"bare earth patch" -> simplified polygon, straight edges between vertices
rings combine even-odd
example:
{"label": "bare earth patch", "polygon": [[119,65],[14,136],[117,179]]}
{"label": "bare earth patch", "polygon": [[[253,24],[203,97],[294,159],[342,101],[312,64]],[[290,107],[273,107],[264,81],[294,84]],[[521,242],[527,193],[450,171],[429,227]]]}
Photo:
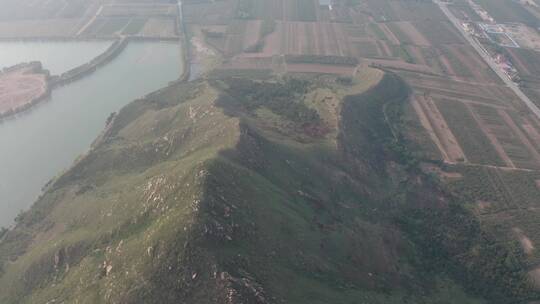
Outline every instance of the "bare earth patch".
{"label": "bare earth patch", "polygon": [[0,74],[0,114],[16,110],[29,105],[41,98],[47,94],[47,75],[40,71],[36,71],[36,65],[23,65]]}
{"label": "bare earth patch", "polygon": [[477,207],[478,211],[483,212],[490,208],[492,205],[492,203],[487,201],[485,201],[479,200],[481,201],[477,201]]}
{"label": "bare earth patch", "polygon": [[512,230],[518,239],[525,254],[530,255],[532,254],[535,248],[532,242],[524,233],[520,228],[515,227]]}
{"label": "bare earth patch", "polygon": [[534,269],[528,273],[529,277],[534,285],[538,288],[540,288],[540,267]]}

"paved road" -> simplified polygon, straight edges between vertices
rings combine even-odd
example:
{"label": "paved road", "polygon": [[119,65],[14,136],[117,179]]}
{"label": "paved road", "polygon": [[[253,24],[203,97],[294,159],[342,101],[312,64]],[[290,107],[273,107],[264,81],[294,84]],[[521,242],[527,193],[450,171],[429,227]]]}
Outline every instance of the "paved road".
{"label": "paved road", "polygon": [[492,58],[487,52],[480,44],[477,40],[476,40],[464,30],[460,23],[458,19],[453,15],[445,4],[438,0],[434,0],[435,3],[439,5],[439,6],[443,12],[449,19],[462,35],[491,68],[501,79],[527,106],[540,120],[540,110],[521,90],[518,85],[511,80],[498,65],[494,62]]}

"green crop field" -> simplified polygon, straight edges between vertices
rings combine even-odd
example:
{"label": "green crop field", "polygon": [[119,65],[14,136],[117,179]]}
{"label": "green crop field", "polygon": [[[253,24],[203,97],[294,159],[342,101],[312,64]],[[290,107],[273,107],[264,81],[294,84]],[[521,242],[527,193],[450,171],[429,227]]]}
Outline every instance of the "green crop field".
{"label": "green crop field", "polygon": [[517,167],[521,168],[538,169],[539,166],[533,156],[515,132],[506,124],[504,120],[499,114],[495,108],[483,105],[474,105],[473,108],[475,112],[485,124],[489,126],[493,130],[497,131],[493,133],[508,156]]}
{"label": "green crop field", "polygon": [[392,52],[394,57],[400,58],[404,61],[408,63],[414,64],[415,63],[415,59],[414,58],[409,52],[406,47],[407,46],[401,45],[393,45],[392,48]]}
{"label": "green crop field", "polygon": [[405,44],[414,44],[414,43],[403,31],[397,23],[386,23],[387,26],[400,42],[400,43]]}
{"label": "green crop field", "polygon": [[473,163],[490,165],[503,166],[504,164],[489,140],[480,128],[465,105],[459,101],[442,99],[436,101],[437,106],[444,117],[450,128],[463,150],[468,160]]}
{"label": "green crop field", "polygon": [[378,23],[370,23],[369,26],[369,28],[374,36],[374,38],[381,40],[388,40],[388,39],[385,34],[379,27],[377,24]]}

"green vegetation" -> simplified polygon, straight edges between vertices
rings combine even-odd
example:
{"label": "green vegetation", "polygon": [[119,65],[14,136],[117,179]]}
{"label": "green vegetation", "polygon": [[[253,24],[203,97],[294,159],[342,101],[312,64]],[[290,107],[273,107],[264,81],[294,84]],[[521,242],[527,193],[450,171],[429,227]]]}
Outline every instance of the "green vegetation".
{"label": "green vegetation", "polygon": [[263,38],[274,32],[275,30],[276,24],[276,20],[267,18],[262,21],[260,32],[260,36]]}
{"label": "green vegetation", "polygon": [[315,1],[311,0],[292,0],[292,1],[297,3],[298,21],[310,22],[314,22],[317,21],[317,13],[315,5]]}
{"label": "green vegetation", "polygon": [[414,44],[412,40],[408,37],[400,27],[401,26],[397,23],[386,23],[386,25],[390,30],[396,37],[402,45],[403,44]]}
{"label": "green vegetation", "polygon": [[[475,217],[459,203],[450,203],[448,209],[444,210],[429,208],[412,210],[403,214],[401,218],[401,225],[408,233],[416,244],[424,248],[424,265],[427,271],[434,269],[443,269],[467,287],[469,291],[482,295],[490,299],[490,303],[509,303],[515,301],[523,302],[536,295],[531,291],[525,270],[524,256],[515,241],[512,246],[501,245],[492,235],[484,233]],[[422,233],[429,230],[431,233]]]}
{"label": "green vegetation", "polygon": [[369,27],[376,37],[377,39],[382,40],[388,40],[388,39],[385,34],[380,28],[377,24],[378,23],[371,23],[370,22]]}
{"label": "green vegetation", "polygon": [[413,64],[415,63],[415,60],[414,59],[407,49],[405,45],[393,45],[392,48],[393,55],[394,57],[398,57],[404,60],[405,62]]}
{"label": "green vegetation", "polygon": [[495,149],[485,134],[484,134],[468,109],[464,104],[458,101],[442,99],[436,102],[437,106],[444,117],[448,125],[464,152],[468,160],[473,163],[501,166],[505,166],[503,162],[500,158]]}
{"label": "green vegetation", "polygon": [[[490,168],[484,168],[464,166],[451,166],[445,170],[458,173],[463,177],[449,182],[450,190],[464,201],[470,202],[470,208],[477,213],[485,230],[496,236],[498,241],[509,246],[514,246],[517,239],[513,231],[518,226],[530,238],[533,243],[540,241],[538,237],[538,227],[536,219],[538,214],[534,207],[537,203],[536,199],[540,194],[540,188],[536,184],[536,180],[540,180],[540,173],[536,171],[507,171]],[[533,266],[540,261],[540,255],[534,250],[531,255],[527,255],[527,264]]]}
{"label": "green vegetation", "polygon": [[[388,73],[366,91],[355,91],[358,79],[340,80],[331,77],[252,79],[231,76],[173,85],[125,107],[115,117],[105,135],[84,158],[54,182],[30,210],[19,215],[15,229],[6,232],[0,246],[0,303],[45,303],[51,299],[68,303],[284,303],[313,304],[366,302],[379,304],[436,303],[468,304],[501,303],[530,296],[520,272],[522,259],[508,247],[495,244],[460,205],[417,169],[417,157],[405,147],[403,111],[410,89],[398,76]],[[337,126],[323,124],[322,117],[332,112],[340,118]],[[327,94],[345,97],[338,106],[331,103]],[[475,251],[489,258],[484,264]]]}
{"label": "green vegetation", "polygon": [[267,18],[262,21],[260,30],[259,37],[255,45],[249,47],[244,50],[246,52],[259,52],[263,50],[265,45],[265,38],[269,35],[275,31],[276,23],[277,22],[273,19],[269,19]]}
{"label": "green vegetation", "polygon": [[260,107],[265,107],[281,117],[285,118],[295,125],[295,132],[306,133],[307,135],[318,136],[324,135],[326,128],[316,110],[308,107],[302,100],[304,95],[308,90],[308,82],[292,78],[286,79],[280,82],[258,82],[243,78],[229,78],[225,81],[227,85],[225,91],[230,96],[222,96],[225,100],[218,102],[227,108],[232,106],[237,110],[253,113]]}

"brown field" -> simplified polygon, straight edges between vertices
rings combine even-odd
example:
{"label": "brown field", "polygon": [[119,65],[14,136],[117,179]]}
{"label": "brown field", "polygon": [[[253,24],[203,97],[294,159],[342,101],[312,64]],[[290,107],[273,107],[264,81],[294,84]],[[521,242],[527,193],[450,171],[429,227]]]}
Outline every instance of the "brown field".
{"label": "brown field", "polygon": [[316,55],[349,56],[352,54],[346,34],[343,25],[334,23],[304,22],[277,22],[275,31],[265,39],[265,46],[262,53],[266,55],[286,54],[297,55],[307,54]]}
{"label": "brown field", "polygon": [[[137,35],[145,25],[144,20],[151,18],[168,18],[169,22],[152,21],[148,29],[143,36],[153,36],[157,31],[157,36],[175,36],[176,31],[174,21],[177,17],[177,6],[164,1],[140,0],[135,3],[128,3],[124,1],[108,0],[104,1],[96,0],[75,0],[71,1],[59,0],[38,1],[24,0],[17,0],[12,3],[3,3],[0,12],[0,38],[74,38],[79,36],[88,37],[100,37],[109,38],[119,34],[128,35]],[[4,12],[12,10],[12,15],[2,17]],[[162,26],[163,30],[158,30],[156,26]],[[9,2],[13,0],[5,0]]]}
{"label": "brown field", "polygon": [[45,95],[47,91],[47,77],[45,74],[32,72],[32,68],[24,67],[0,74],[0,114],[5,113],[11,110],[15,110],[30,104]]}
{"label": "brown field", "polygon": [[364,59],[363,61],[375,67],[379,67],[397,71],[410,72],[424,74],[432,74],[435,72],[428,66],[424,66],[424,65],[408,63],[401,60],[397,60],[394,58],[390,59]]}
{"label": "brown field", "polygon": [[389,46],[385,41],[379,41],[381,40],[377,41],[376,42],[378,47],[381,51],[381,55],[384,57],[390,57],[392,56],[392,52]]}
{"label": "brown field", "polygon": [[448,7],[456,17],[457,18],[461,20],[468,21],[478,22],[482,21],[481,17],[467,4],[457,4],[453,5],[449,5]]}
{"label": "brown field", "polygon": [[394,34],[385,23],[379,23],[377,25],[387,38],[391,44],[398,45],[400,44],[400,40]]}
{"label": "brown field", "polygon": [[286,65],[286,71],[290,73],[307,73],[326,74],[330,74],[348,76],[353,76],[356,72],[356,67],[348,66],[333,65],[319,64],[302,64],[298,63],[290,64],[290,63]]}
{"label": "brown field", "polygon": [[227,28],[225,44],[224,49],[226,56],[233,56],[239,54],[243,52],[245,47],[244,43],[246,39],[246,35],[248,26],[248,21],[240,20],[234,20]]}
{"label": "brown field", "polygon": [[170,18],[150,18],[145,24],[141,31],[140,30],[139,35],[143,36],[158,37],[170,37],[178,35],[175,28],[176,24],[174,20]]}
{"label": "brown field", "polygon": [[233,70],[268,70],[277,73],[298,73],[321,74],[330,74],[344,76],[353,76],[357,73],[357,68],[353,66],[323,64],[301,63],[287,63],[283,60],[276,60],[271,57],[266,57],[248,56],[251,54],[245,54],[247,55],[238,56],[229,61],[221,67],[224,69]]}
{"label": "brown field", "polygon": [[378,21],[408,21],[428,19],[439,20],[444,20],[445,17],[436,5],[430,2],[420,1],[391,1],[369,0],[367,2],[368,6],[367,11]]}
{"label": "brown field", "polygon": [[476,82],[455,80],[440,76],[430,75],[422,75],[404,72],[400,73],[414,89],[424,92],[427,91],[433,95],[439,95],[446,96],[461,100],[469,101],[475,103],[484,103],[489,105],[506,106],[511,106],[510,102],[514,96],[512,92],[505,88],[500,86]]}
{"label": "brown field", "polygon": [[477,82],[488,83],[496,83],[498,80],[494,74],[489,68],[487,64],[478,57],[472,48],[468,46],[460,44],[448,44],[441,47],[443,54],[441,57],[445,57],[453,72],[451,75],[468,79],[473,79]]}
{"label": "brown field", "polygon": [[393,31],[397,31],[402,32],[403,38],[399,37],[402,43],[412,44],[419,46],[431,46],[430,42],[426,39],[424,35],[419,32],[412,23],[403,21],[399,22],[389,23],[389,24]]}
{"label": "brown field", "polygon": [[464,40],[463,39],[458,32],[449,21],[445,21],[423,20],[425,21],[412,22],[415,27],[419,32],[423,34],[425,38],[429,41],[431,45],[452,44],[463,44]]}
{"label": "brown field", "polygon": [[94,1],[75,0],[71,1],[57,0],[42,1],[26,0],[4,0],[2,3],[2,8],[0,11],[0,20],[4,21],[25,20],[42,20],[49,19],[80,18],[85,12],[92,5]]}
{"label": "brown field", "polygon": [[176,17],[178,11],[176,5],[171,4],[147,3],[118,3],[114,4],[110,4],[104,5],[99,14],[104,17],[127,16],[131,17],[140,16],[148,17],[151,16],[161,17],[165,16]]}
{"label": "brown field", "polygon": [[[318,20],[318,16],[323,16],[323,12],[319,12],[318,0],[249,0],[251,3],[250,10],[244,13],[248,15],[250,19],[260,19],[271,18],[276,20],[285,21],[314,22]],[[331,18],[329,15],[325,18]]]}
{"label": "brown field", "polygon": [[158,37],[174,37],[178,35],[175,20],[178,14],[176,5],[151,3],[124,3],[122,4],[111,4],[103,5],[98,9],[96,13],[77,33],[78,36],[87,37],[109,38],[119,36]]}
{"label": "brown field", "polygon": [[235,15],[235,5],[236,1],[231,1],[226,1],[202,2],[195,3],[187,1],[184,1],[184,21],[189,24],[190,23],[202,25],[227,25]]}
{"label": "brown field", "polygon": [[17,38],[54,37],[67,37],[74,36],[77,32],[81,24],[80,19],[50,19],[46,20],[20,20],[0,22],[0,38]]}
{"label": "brown field", "polygon": [[351,41],[351,55],[361,58],[376,58],[381,57],[383,52],[380,48],[376,41],[369,38],[363,39],[358,39],[354,41]]}

